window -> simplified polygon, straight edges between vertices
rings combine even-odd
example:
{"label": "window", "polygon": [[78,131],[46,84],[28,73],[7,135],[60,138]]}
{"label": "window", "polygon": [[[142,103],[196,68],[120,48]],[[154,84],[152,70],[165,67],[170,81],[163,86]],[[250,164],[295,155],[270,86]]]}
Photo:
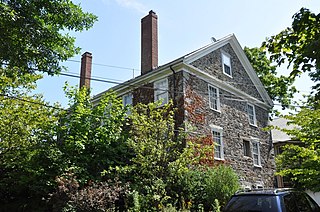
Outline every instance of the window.
{"label": "window", "polygon": [[230,56],[224,53],[222,53],[222,61],[223,69],[223,73],[231,77],[232,77],[231,61]]}
{"label": "window", "polygon": [[246,140],[243,140],[243,150],[244,156],[252,157],[251,156],[250,145],[250,142]]}
{"label": "window", "polygon": [[247,104],[247,110],[249,122],[250,124],[256,126],[256,118],[255,109],[254,105],[250,104]]}
{"label": "window", "polygon": [[223,159],[224,157],[223,148],[222,131],[222,130],[213,129],[212,131],[214,144],[215,145],[214,148],[214,158],[217,159]]}
{"label": "window", "polygon": [[167,104],[168,102],[168,81],[167,79],[164,79],[154,82],[154,93],[155,101],[162,100],[162,104],[161,105]]}
{"label": "window", "polygon": [[255,166],[261,166],[260,151],[260,146],[258,141],[252,141],[252,151],[253,161]]}
{"label": "window", "polygon": [[[132,101],[133,97],[131,93],[130,94],[124,95],[123,98],[123,106],[125,107],[129,105],[132,105],[133,102]],[[130,109],[128,109],[127,114],[128,114],[132,113],[130,111]]]}
{"label": "window", "polygon": [[219,92],[219,89],[214,87],[210,85],[208,86],[209,100],[209,105],[211,109],[216,110],[220,110]]}

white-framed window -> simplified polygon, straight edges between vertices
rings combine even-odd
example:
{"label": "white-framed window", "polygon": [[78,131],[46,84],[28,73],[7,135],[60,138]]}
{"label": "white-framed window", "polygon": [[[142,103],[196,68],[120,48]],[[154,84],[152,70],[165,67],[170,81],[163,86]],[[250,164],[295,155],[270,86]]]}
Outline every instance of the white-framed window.
{"label": "white-framed window", "polygon": [[248,103],[247,106],[247,112],[250,125],[254,125],[255,126],[257,125],[256,120],[255,106],[251,104]]}
{"label": "white-framed window", "polygon": [[223,146],[224,148],[223,141],[223,134],[222,129],[216,128],[212,128],[212,133],[214,145],[214,158],[220,160],[224,159],[224,155]]}
{"label": "white-framed window", "polygon": [[[128,93],[130,94],[127,94],[123,96],[123,106],[125,107],[129,105],[132,105],[133,103],[133,97],[132,93]],[[128,109],[127,114],[130,114],[131,113],[130,109]]]}
{"label": "white-framed window", "polygon": [[219,89],[210,85],[208,85],[209,102],[209,105],[211,109],[215,110],[220,111],[220,104],[219,93]]}
{"label": "white-framed window", "polygon": [[155,82],[154,83],[154,99],[155,101],[162,100],[162,105],[167,104],[168,102],[168,81],[166,77],[165,79],[159,80]]}
{"label": "white-framed window", "polygon": [[222,59],[223,73],[231,77],[232,77],[231,59],[229,55],[225,53],[222,53]]}
{"label": "white-framed window", "polygon": [[259,141],[255,140],[253,140],[252,143],[252,154],[254,166],[259,166],[260,168],[261,164],[260,151],[260,145]]}

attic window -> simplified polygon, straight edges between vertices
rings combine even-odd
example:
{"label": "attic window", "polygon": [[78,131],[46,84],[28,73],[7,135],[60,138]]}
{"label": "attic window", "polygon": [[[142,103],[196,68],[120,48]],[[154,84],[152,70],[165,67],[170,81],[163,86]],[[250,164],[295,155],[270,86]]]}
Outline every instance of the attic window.
{"label": "attic window", "polygon": [[222,61],[223,69],[223,73],[231,77],[232,77],[231,61],[230,56],[225,53],[222,53]]}

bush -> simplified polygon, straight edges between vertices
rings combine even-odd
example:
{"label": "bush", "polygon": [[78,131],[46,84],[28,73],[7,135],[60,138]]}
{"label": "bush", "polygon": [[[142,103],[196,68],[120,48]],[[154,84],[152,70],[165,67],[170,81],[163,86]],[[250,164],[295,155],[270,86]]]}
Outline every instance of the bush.
{"label": "bush", "polygon": [[205,192],[204,199],[206,203],[206,205],[211,204],[209,205],[213,204],[214,200],[217,199],[221,205],[225,205],[232,195],[238,190],[240,186],[239,185],[238,177],[231,167],[222,165],[216,167],[208,169],[206,172],[204,180],[204,188]]}
{"label": "bush", "polygon": [[180,188],[180,200],[181,198],[180,207],[183,208],[189,208],[196,211],[201,204],[206,211],[213,210],[214,205],[218,202],[223,206],[234,193],[239,189],[239,185],[238,178],[234,171],[228,166],[220,165],[216,167],[206,168],[201,167],[193,170],[191,170],[183,175],[176,186]]}
{"label": "bush", "polygon": [[58,188],[56,192],[52,194],[49,202],[52,206],[52,211],[124,211],[128,205],[126,200],[130,192],[129,185],[127,184],[123,184],[116,179],[113,181],[110,180],[102,182],[97,183],[91,182],[86,186],[80,189],[76,177],[71,174],[68,174],[61,177],[57,178]]}

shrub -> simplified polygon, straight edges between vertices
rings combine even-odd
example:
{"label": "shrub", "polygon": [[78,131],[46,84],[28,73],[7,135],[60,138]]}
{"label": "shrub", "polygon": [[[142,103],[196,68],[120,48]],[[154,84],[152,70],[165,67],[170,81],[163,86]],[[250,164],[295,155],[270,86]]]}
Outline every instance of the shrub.
{"label": "shrub", "polygon": [[229,166],[219,165],[220,166],[207,168],[201,167],[189,171],[182,176],[176,186],[178,188],[180,188],[180,200],[181,198],[180,207],[183,208],[189,208],[189,207],[193,210],[197,210],[199,205],[203,205],[205,211],[213,210],[218,201],[219,205],[223,206],[232,195],[239,189],[239,185],[238,178],[234,171]]}
{"label": "shrub", "polygon": [[118,211],[122,211],[126,209],[127,205],[126,201],[127,197],[130,192],[129,185],[127,184],[123,184],[116,179],[113,181],[110,180],[102,182],[97,183],[91,182],[86,186],[80,189],[76,177],[71,174],[69,174],[61,177],[57,178],[58,186],[57,191],[51,195],[50,202],[53,211]]}
{"label": "shrub", "polygon": [[217,199],[221,205],[224,205],[229,199],[239,188],[239,184],[238,177],[231,167],[223,165],[219,165],[219,166],[213,168],[209,168],[206,172],[204,180],[204,188],[205,192],[204,199],[206,203],[206,205],[211,204],[209,205],[213,204],[214,200]]}

